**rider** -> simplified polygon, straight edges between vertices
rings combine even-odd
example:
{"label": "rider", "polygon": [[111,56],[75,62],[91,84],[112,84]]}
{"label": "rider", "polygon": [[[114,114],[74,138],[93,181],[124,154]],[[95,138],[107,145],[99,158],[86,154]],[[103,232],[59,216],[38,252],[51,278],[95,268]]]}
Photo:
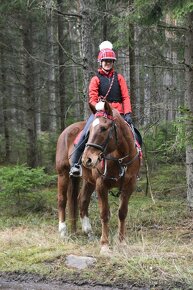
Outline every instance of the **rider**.
{"label": "rider", "polygon": [[[125,80],[123,76],[114,70],[114,63],[116,60],[116,55],[113,49],[112,43],[108,41],[104,41],[99,45],[100,51],[98,55],[98,61],[100,65],[97,73],[91,80],[89,86],[89,103],[95,106],[101,100],[106,100],[110,103],[112,107],[118,110],[120,114],[124,117],[125,121],[131,125],[132,121],[131,112],[132,112],[130,98],[127,85]],[[71,164],[70,175],[78,177],[83,173],[81,171],[80,158],[84,150],[87,139],[87,133],[91,123],[94,119],[94,115],[92,114],[87,121],[77,145],[71,157]]]}

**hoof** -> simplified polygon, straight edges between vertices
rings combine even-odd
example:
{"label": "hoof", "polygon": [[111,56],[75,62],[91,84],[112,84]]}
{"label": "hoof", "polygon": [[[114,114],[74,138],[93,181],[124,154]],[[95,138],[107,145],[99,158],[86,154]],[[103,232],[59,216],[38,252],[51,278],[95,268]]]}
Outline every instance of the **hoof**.
{"label": "hoof", "polygon": [[107,257],[111,257],[112,256],[112,252],[109,247],[108,245],[103,245],[101,246],[100,255]]}
{"label": "hoof", "polygon": [[92,242],[92,241],[96,240],[96,238],[93,233],[94,232],[90,232],[86,235],[88,235],[88,241]]}
{"label": "hoof", "polygon": [[127,246],[127,241],[126,243],[125,239],[119,241],[119,245],[125,247]]}
{"label": "hoof", "polygon": [[89,218],[85,216],[85,217],[81,219],[82,229],[82,230],[85,234],[89,234],[92,233],[92,229]]}
{"label": "hoof", "polygon": [[66,222],[59,222],[59,233],[61,238],[63,239],[67,237],[67,227],[65,223]]}

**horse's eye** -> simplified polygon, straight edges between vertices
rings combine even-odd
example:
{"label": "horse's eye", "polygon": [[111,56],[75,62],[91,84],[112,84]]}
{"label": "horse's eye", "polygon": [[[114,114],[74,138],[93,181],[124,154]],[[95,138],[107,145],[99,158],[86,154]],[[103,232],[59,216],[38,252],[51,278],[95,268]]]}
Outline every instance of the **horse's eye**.
{"label": "horse's eye", "polygon": [[108,129],[105,127],[101,127],[100,131],[101,129],[101,132],[104,132]]}

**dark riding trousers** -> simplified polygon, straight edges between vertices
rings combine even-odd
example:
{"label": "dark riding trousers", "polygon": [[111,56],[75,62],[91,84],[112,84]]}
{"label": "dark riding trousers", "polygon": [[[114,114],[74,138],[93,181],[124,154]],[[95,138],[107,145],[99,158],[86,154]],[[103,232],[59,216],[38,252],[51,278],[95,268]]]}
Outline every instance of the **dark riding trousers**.
{"label": "dark riding trousers", "polygon": [[82,151],[83,153],[87,139],[86,137],[88,133],[90,126],[94,119],[94,114],[91,114],[88,119],[85,126],[82,131],[80,138],[77,145],[81,152]]}

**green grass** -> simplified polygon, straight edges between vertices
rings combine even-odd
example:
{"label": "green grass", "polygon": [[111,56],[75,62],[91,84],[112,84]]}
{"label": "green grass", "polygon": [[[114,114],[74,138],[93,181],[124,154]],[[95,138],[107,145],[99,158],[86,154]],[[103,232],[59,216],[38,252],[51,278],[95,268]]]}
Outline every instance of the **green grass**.
{"label": "green grass", "polygon": [[[181,168],[175,167],[166,171],[165,180],[163,171],[159,175],[162,181],[159,179],[158,175],[152,176],[152,188],[155,200],[155,205],[150,196],[144,196],[145,181],[143,176],[138,185],[140,192],[136,192],[131,198],[129,204],[129,211],[127,219],[127,230],[126,245],[120,245],[117,239],[117,214],[119,199],[110,195],[109,199],[111,211],[110,233],[111,248],[113,252],[111,259],[99,256],[100,247],[99,243],[101,228],[98,210],[97,199],[93,197],[90,208],[90,216],[95,236],[95,240],[90,240],[81,233],[80,224],[76,236],[70,235],[64,242],[58,237],[58,230],[56,188],[49,189],[29,195],[17,211],[17,205],[7,197],[2,198],[2,209],[0,215],[0,272],[25,272],[39,274],[51,278],[61,278],[70,280],[89,281],[95,283],[122,284],[131,282],[136,284],[161,285],[169,285],[175,289],[190,288],[193,284],[193,271],[192,262],[193,258],[192,239],[192,214],[188,211],[184,194],[178,190],[167,190],[180,184],[181,188],[185,188],[184,179],[180,177],[176,183],[171,183],[172,178],[167,177],[170,173],[176,175],[173,171],[180,173]],[[80,270],[67,267],[65,263],[66,256],[70,254],[92,256],[96,257],[97,261],[93,267]],[[163,184],[166,189],[163,193]],[[15,205],[10,208],[9,204]]]}

